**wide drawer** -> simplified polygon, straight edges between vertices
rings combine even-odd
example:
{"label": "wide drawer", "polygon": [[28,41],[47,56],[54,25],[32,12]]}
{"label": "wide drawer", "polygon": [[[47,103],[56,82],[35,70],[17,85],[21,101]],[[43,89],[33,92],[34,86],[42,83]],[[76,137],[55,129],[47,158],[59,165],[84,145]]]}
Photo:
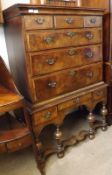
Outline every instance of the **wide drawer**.
{"label": "wide drawer", "polygon": [[27,136],[26,136],[16,140],[8,142],[7,144],[7,148],[8,152],[13,152],[24,148],[30,145],[31,145],[32,139],[31,141],[31,136],[29,135]]}
{"label": "wide drawer", "polygon": [[70,107],[77,107],[81,105],[84,105],[84,103],[89,101],[90,99],[91,101],[91,93],[88,94],[74,98],[74,99],[67,101],[58,105],[58,110],[62,110],[66,109]]}
{"label": "wide drawer", "polygon": [[56,15],[58,16],[54,16],[54,22],[55,28],[79,28],[84,26],[84,21],[82,16],[74,16],[66,15],[68,16],[62,15]]}
{"label": "wide drawer", "polygon": [[37,113],[33,114],[32,119],[32,123],[33,125],[37,125],[45,123],[47,123],[52,120],[56,118],[57,118],[58,114],[57,116],[57,107],[54,107],[47,109],[43,111],[41,111]]}
{"label": "wide drawer", "polygon": [[102,16],[85,16],[84,19],[84,27],[102,27]]}
{"label": "wide drawer", "polygon": [[100,28],[91,28],[89,29],[75,29],[57,30],[39,31],[31,31],[27,32],[26,36],[27,38],[27,50],[30,51],[37,51],[42,50],[55,48],[59,48],[71,46],[79,46],[87,44],[101,43],[102,41],[102,29]]}
{"label": "wide drawer", "polygon": [[96,83],[102,80],[102,63],[99,63],[87,66],[86,66],[79,68],[75,69],[77,68],[68,69],[63,71],[56,72],[58,73],[53,73],[50,75],[44,76],[34,79],[35,89],[36,94],[38,102],[39,101],[40,101],[50,98],[54,97],[61,94],[76,90],[80,88],[82,88],[91,84]]}
{"label": "wide drawer", "polygon": [[35,76],[35,75],[39,75],[48,73],[67,68],[80,66],[88,64],[102,60],[102,45],[93,45],[95,46],[91,46],[74,48],[73,47],[65,49],[61,49],[49,51],[38,53],[33,53],[29,54],[31,62],[32,75]]}
{"label": "wide drawer", "polygon": [[25,29],[27,30],[38,29],[49,29],[53,27],[53,21],[52,16],[44,15],[36,15],[30,16],[32,15],[26,15],[28,16],[24,16]]}

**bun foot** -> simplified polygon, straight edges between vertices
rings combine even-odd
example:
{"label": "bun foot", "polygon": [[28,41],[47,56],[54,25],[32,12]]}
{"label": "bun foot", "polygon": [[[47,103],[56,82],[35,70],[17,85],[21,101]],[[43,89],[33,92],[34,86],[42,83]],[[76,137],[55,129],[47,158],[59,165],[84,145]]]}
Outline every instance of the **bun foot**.
{"label": "bun foot", "polygon": [[89,139],[92,140],[95,138],[95,135],[89,135]]}
{"label": "bun foot", "polygon": [[106,131],[107,130],[107,126],[103,126],[101,129],[103,130],[101,131]]}
{"label": "bun foot", "polygon": [[64,152],[59,152],[61,153],[57,153],[58,158],[63,158],[64,156]]}

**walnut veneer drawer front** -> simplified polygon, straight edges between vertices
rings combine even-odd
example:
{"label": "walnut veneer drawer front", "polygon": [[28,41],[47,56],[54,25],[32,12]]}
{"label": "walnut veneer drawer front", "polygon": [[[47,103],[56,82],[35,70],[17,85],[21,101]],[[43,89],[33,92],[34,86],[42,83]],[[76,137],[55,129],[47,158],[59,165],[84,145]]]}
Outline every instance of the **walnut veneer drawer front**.
{"label": "walnut veneer drawer front", "polygon": [[62,16],[58,15],[60,16],[56,15],[58,16],[54,16],[54,22],[55,28],[79,28],[84,26],[84,21],[82,16],[68,16],[70,15],[66,16]]}
{"label": "walnut veneer drawer front", "polygon": [[32,15],[26,15],[28,16],[24,16],[25,28],[26,30],[39,29],[49,29],[53,27],[53,21],[52,16],[46,15],[36,15],[30,16]]}
{"label": "walnut veneer drawer front", "polygon": [[102,60],[102,45],[95,45],[93,46],[81,47],[75,48],[71,48],[56,50],[48,51],[40,53],[31,53],[30,56],[31,61],[32,65],[31,64],[32,70],[32,74],[33,76],[43,74],[48,73],[59,70],[67,68],[80,66],[96,62]]}
{"label": "walnut veneer drawer front", "polygon": [[33,125],[37,125],[48,122],[56,118],[57,118],[58,114],[57,116],[57,107],[53,107],[46,110],[42,111],[41,111],[37,113],[35,113],[32,117],[32,121]]}
{"label": "walnut veneer drawer front", "polygon": [[7,148],[9,152],[13,152],[17,150],[22,149],[30,145],[31,145],[31,136],[27,135],[29,136],[26,136],[22,138],[12,141],[7,143]]}
{"label": "walnut veneer drawer front", "polygon": [[72,91],[79,89],[91,84],[96,83],[102,80],[102,63],[97,63],[95,64],[91,64],[93,65],[86,66],[79,68],[69,69],[62,71],[56,72],[58,73],[53,73],[50,75],[40,77],[34,80],[35,87],[37,99],[39,101],[54,97],[57,95],[58,95]]}
{"label": "walnut veneer drawer front", "polygon": [[76,107],[77,107],[84,104],[86,102],[88,102],[91,98],[91,93],[88,94],[74,98],[74,99],[67,101],[58,105],[58,110],[63,110],[73,106]]}
{"label": "walnut veneer drawer front", "polygon": [[101,27],[102,25],[102,17],[100,16],[85,16],[84,19],[84,27]]}
{"label": "walnut veneer drawer front", "polygon": [[89,29],[73,29],[57,30],[39,31],[37,31],[27,32],[27,50],[30,51],[37,51],[42,50],[55,48],[59,48],[71,46],[80,46],[86,44],[101,43],[102,41],[102,29],[98,28],[91,28]]}

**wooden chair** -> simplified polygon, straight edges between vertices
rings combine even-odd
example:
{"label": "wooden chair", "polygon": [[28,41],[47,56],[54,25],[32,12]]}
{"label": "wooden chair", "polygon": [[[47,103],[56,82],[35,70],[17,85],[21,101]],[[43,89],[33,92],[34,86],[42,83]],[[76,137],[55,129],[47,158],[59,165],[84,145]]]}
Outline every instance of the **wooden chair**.
{"label": "wooden chair", "polygon": [[[20,93],[19,93],[9,72],[4,62],[0,56],[0,153],[7,152],[11,152],[16,151],[20,149],[24,148],[30,145],[32,141],[31,139],[31,135],[26,123],[23,121],[26,121],[24,115],[22,117],[21,115],[18,121],[18,118],[19,117],[15,117],[14,113],[17,113],[14,111],[21,110],[22,110],[22,114],[24,114],[25,108],[24,100]],[[11,111],[13,111],[13,112],[11,115]],[[21,118],[21,122],[19,122],[19,121]]]}

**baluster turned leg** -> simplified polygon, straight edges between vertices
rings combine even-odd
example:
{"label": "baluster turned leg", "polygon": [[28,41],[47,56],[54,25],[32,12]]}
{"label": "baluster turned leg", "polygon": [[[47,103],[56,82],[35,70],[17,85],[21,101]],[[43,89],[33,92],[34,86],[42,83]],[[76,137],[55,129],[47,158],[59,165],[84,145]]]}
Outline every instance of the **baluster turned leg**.
{"label": "baluster turned leg", "polygon": [[102,121],[102,130],[105,131],[107,130],[107,126],[106,117],[108,113],[108,111],[106,107],[105,103],[103,103],[103,106],[101,110],[101,114],[103,118]]}
{"label": "baluster turned leg", "polygon": [[89,133],[89,137],[90,139],[94,139],[95,135],[94,125],[95,119],[95,117],[91,111],[88,116],[89,128],[90,126]]}
{"label": "baluster turned leg", "polygon": [[57,143],[57,154],[58,158],[62,158],[64,155],[64,149],[62,141],[62,132],[60,130],[59,126],[57,126],[55,134],[55,138]]}

